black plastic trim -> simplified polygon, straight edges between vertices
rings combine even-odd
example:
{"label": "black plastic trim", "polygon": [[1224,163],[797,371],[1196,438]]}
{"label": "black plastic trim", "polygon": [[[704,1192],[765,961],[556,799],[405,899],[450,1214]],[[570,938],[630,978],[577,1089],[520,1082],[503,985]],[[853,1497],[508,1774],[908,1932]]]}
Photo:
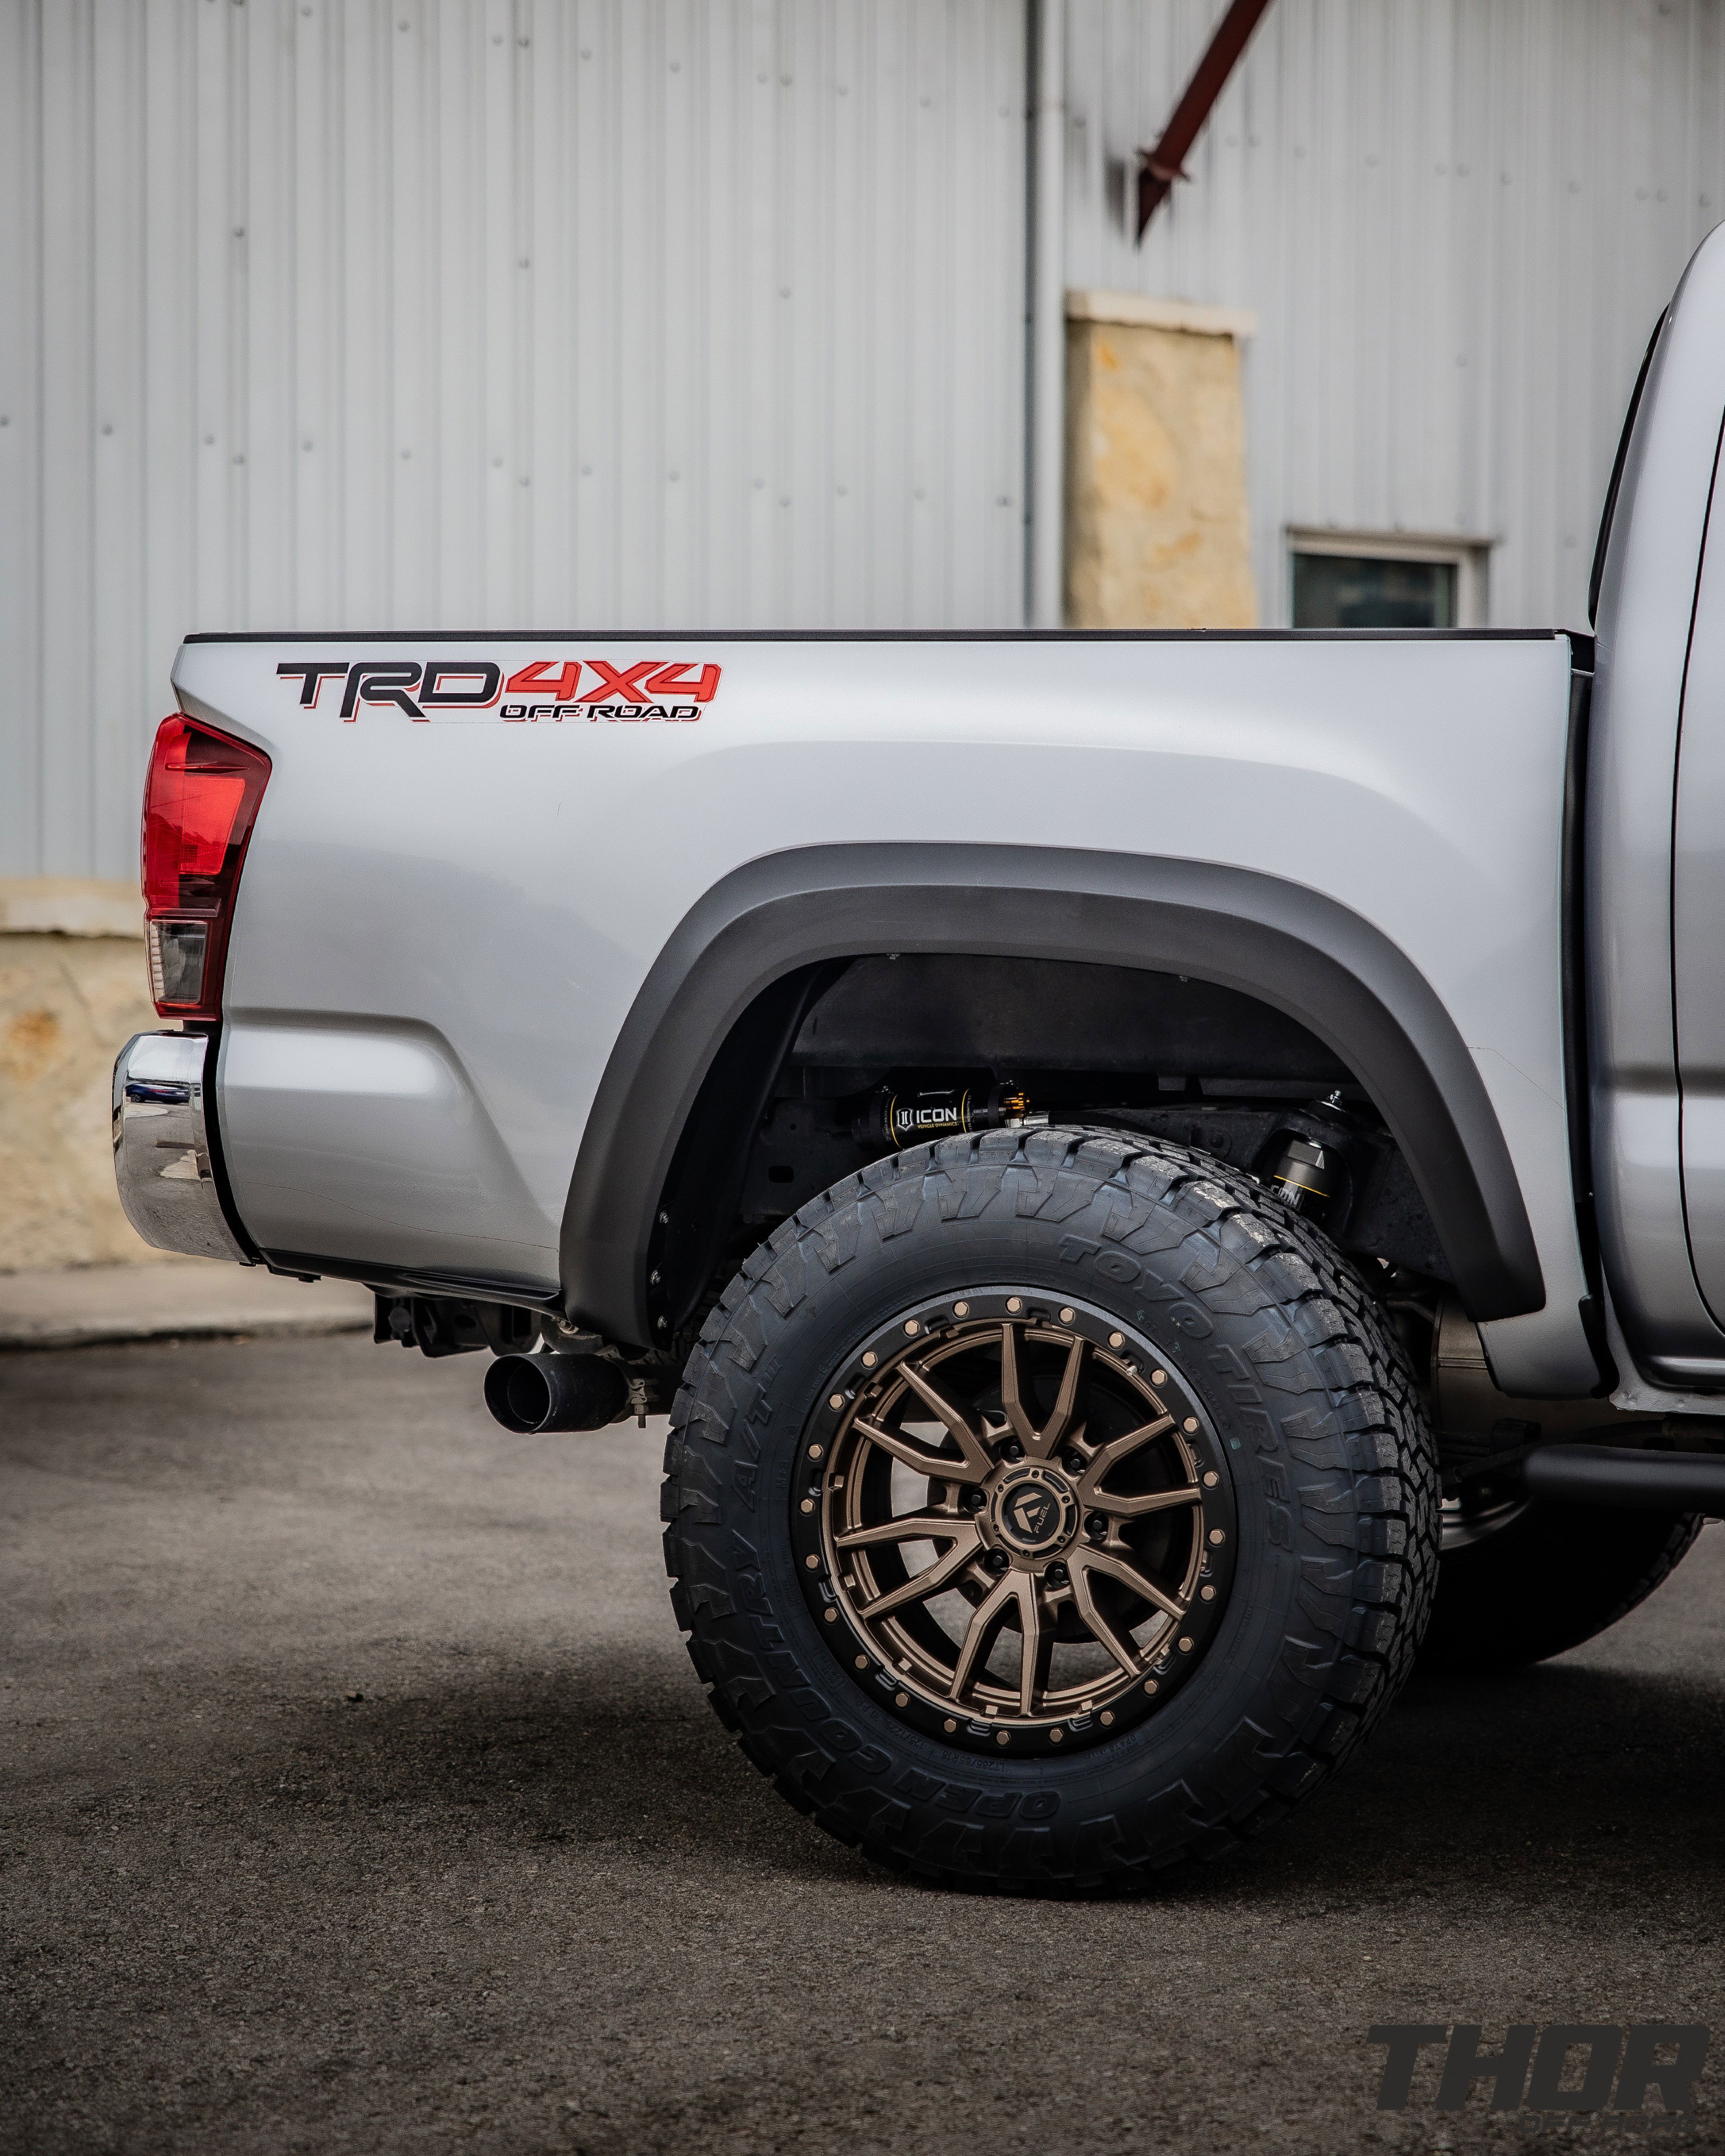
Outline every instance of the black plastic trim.
{"label": "black plastic trim", "polygon": [[649,1337],[645,1272],[649,1231],[675,1149],[706,1073],[737,1020],[763,988],[798,967],[885,951],[971,952],[1120,964],[1196,977],[1244,991],[1296,1018],[1345,1062],[1386,1117],[1424,1195],[1469,1315],[1482,1320],[1539,1310],[1546,1296],[1538,1251],[1507,1147],[1473,1060],[1431,986],[1378,929],[1332,899],[1274,877],[1216,865],[1055,849],[885,844],[798,850],[756,860],[723,880],[684,917],[644,983],[615,1045],[584,1130],[564,1215],[561,1256],[566,1310],[611,1337],[644,1344]]}
{"label": "black plastic trim", "polygon": [[248,1232],[240,1216],[228,1169],[220,1114],[220,1090],[218,1079],[221,1041],[220,1021],[200,1021],[187,1023],[181,1029],[188,1034],[201,1034],[206,1039],[203,1091],[204,1137],[212,1175],[223,1219],[231,1234],[254,1263],[269,1265],[269,1260]]}
{"label": "black plastic trim", "polygon": [[1604,1398],[1615,1389],[1620,1378],[1604,1329],[1601,1262],[1592,1174],[1585,928],[1584,845],[1588,749],[1593,675],[1578,665],[1572,673],[1562,822],[1560,984],[1566,1102],[1572,1193],[1588,1295],[1579,1300],[1579,1315],[1598,1376],[1593,1395]]}
{"label": "black plastic trim", "polygon": [[557,1290],[517,1276],[489,1276],[408,1268],[388,1263],[371,1263],[350,1258],[331,1258],[311,1253],[272,1250],[261,1253],[272,1269],[285,1273],[352,1280],[383,1291],[406,1295],[450,1296],[536,1308],[556,1308],[559,1300]]}
{"label": "black plastic trim", "polygon": [[694,644],[1020,643],[1044,641],[1109,643],[1209,643],[1435,641],[1549,641],[1571,634],[1563,629],[911,629],[700,630],[652,629],[625,630],[572,629],[534,630],[274,632],[197,632],[183,638],[184,644],[308,644],[348,647],[362,644],[527,643]]}

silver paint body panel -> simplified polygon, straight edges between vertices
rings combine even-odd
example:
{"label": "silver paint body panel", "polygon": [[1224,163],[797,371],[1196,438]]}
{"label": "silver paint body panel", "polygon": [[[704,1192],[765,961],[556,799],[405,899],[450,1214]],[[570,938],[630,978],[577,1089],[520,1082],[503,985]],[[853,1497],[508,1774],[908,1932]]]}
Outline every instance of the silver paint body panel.
{"label": "silver paint body panel", "polygon": [[1601,588],[1585,848],[1594,1168],[1605,1276],[1622,1336],[1643,1373],[1658,1385],[1697,1393],[1725,1387],[1725,1334],[1713,1312],[1725,1310],[1725,542],[1716,531],[1696,603],[1725,402],[1725,228],[1705,241],[1686,272],[1653,357],[1624,474]]}
{"label": "silver paint body panel", "polygon": [[[632,1002],[679,921],[727,874],[787,849],[881,841],[1062,848],[1238,865],[1315,890],[1363,916],[1401,950],[1443,1003],[1474,1057],[1513,1159],[1547,1285],[1544,1308],[1485,1328],[1500,1382],[1531,1394],[1584,1389],[1594,1374],[1575,1312],[1584,1287],[1568,1173],[1560,1009],[1560,824],[1571,668],[1566,638],[739,640],[649,634],[629,639],[201,643],[182,649],[174,677],[184,708],[263,746],[273,767],[241,886],[228,966],[220,1090],[228,1173],[245,1227],[264,1249],[557,1286],[559,1228],[585,1119]],[[336,682],[307,710],[277,664],[430,656],[521,665],[526,659],[717,662],[721,685],[695,724],[504,723],[496,710],[416,722],[386,707],[341,721]]]}

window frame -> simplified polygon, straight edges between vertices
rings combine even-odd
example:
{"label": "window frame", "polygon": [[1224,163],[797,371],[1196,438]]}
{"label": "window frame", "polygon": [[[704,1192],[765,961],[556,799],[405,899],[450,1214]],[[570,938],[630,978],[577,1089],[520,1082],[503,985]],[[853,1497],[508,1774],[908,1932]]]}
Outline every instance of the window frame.
{"label": "window frame", "polygon": [[1491,541],[1455,536],[1290,526],[1286,528],[1285,601],[1291,625],[1293,620],[1295,557],[1299,554],[1450,565],[1456,569],[1455,628],[1462,630],[1488,626],[1488,560]]}

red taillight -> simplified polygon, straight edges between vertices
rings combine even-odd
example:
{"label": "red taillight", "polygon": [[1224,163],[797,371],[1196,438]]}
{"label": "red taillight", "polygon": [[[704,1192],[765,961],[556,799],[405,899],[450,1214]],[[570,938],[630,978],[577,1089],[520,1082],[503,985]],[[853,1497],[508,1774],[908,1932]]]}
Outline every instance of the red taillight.
{"label": "red taillight", "polygon": [[271,767],[261,751],[177,715],[163,721],[157,735],[146,784],[142,828],[142,876],[152,994],[159,1015],[201,1021],[218,1019],[228,932],[244,855]]}

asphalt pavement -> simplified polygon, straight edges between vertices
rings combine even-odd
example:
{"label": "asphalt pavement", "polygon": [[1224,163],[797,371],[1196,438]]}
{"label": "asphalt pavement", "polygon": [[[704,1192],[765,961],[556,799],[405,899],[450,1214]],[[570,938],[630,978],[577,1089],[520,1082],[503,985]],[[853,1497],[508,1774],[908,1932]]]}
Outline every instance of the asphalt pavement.
{"label": "asphalt pavement", "polygon": [[703,1699],[670,1614],[655,1522],[662,1424],[570,1439],[506,1437],[479,1404],[480,1358],[438,1362],[351,1337],[136,1345],[0,1357],[0,1520],[4,1522],[0,2147],[9,2152],[1170,2152],[1725,2148],[1725,2029],[1687,2117],[1543,2114],[1435,2112],[1430,2067],[1405,2112],[1379,2112],[1373,2024],[1687,2023],[1718,2021],[1725,1917],[1725,1533],[1712,1528],[1655,1600],[1599,1641],[1543,1668],[1483,1684],[1416,1684],[1350,1768],[1249,1854],[1154,1897],[1101,1905],[952,1896],[883,1875],[797,1816],[736,1751]]}

